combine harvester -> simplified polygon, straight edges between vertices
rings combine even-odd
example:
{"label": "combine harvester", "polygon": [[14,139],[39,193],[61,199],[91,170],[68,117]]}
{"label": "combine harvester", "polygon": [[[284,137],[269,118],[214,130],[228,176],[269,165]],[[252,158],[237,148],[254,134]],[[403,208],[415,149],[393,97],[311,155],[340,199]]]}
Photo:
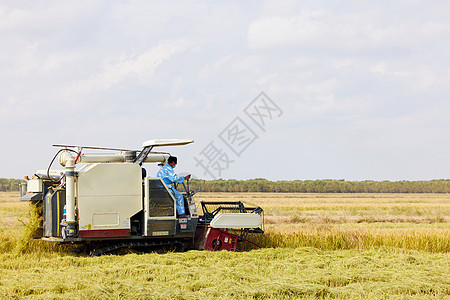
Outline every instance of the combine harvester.
{"label": "combine harvester", "polygon": [[[33,202],[40,209],[42,221],[35,237],[49,242],[82,244],[91,255],[96,256],[123,248],[131,247],[145,250],[163,247],[175,248],[180,251],[192,249],[240,251],[260,247],[247,239],[250,233],[263,233],[263,210],[259,207],[246,207],[242,202],[212,201],[199,202],[203,215],[199,216],[193,196],[196,193],[189,190],[189,180],[184,187],[184,203],[187,217],[181,218],[176,215],[176,200],[162,179],[146,175],[146,170],[141,167],[143,163],[166,163],[171,154],[160,152],[151,152],[154,147],[186,145],[194,140],[177,139],[147,140],[139,151],[121,149],[62,145],[53,145],[61,148],[54,157],[47,170],[39,170],[25,183],[21,185],[20,200]],[[50,170],[51,166],[58,155],[64,170]],[[82,153],[83,149],[95,149],[115,151],[117,153]]]}

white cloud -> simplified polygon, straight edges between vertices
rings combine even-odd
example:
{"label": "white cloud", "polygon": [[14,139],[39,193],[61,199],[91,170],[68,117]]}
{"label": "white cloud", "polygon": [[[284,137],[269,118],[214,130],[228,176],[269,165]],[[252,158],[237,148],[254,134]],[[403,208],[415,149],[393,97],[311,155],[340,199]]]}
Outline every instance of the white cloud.
{"label": "white cloud", "polygon": [[370,66],[370,72],[371,72],[375,74],[383,76],[400,77],[408,77],[412,75],[412,73],[404,70],[389,70],[388,71],[386,62],[383,61]]}
{"label": "white cloud", "polygon": [[147,51],[139,55],[125,55],[118,57],[111,57],[104,61],[101,67],[101,71],[91,75],[89,78],[75,81],[70,89],[70,94],[88,93],[94,90],[106,90],[119,83],[129,77],[143,84],[147,83],[152,79],[157,67],[169,59],[174,55],[185,51],[191,44],[187,39],[180,39],[161,42]]}
{"label": "white cloud", "polygon": [[[267,9],[255,20],[250,25],[248,31],[248,42],[250,49],[275,49],[285,51],[289,49],[296,49],[303,51],[320,50],[319,53],[335,51],[339,55],[353,55],[366,52],[372,54],[374,50],[379,50],[391,52],[402,51],[436,41],[440,42],[440,38],[444,35],[450,35],[450,30],[447,21],[426,19],[428,14],[408,17],[404,12],[410,10],[412,5],[402,5],[393,2],[391,11],[386,13],[386,8],[379,3],[362,8],[349,6],[343,9],[337,9],[323,5],[314,5],[315,8],[304,7],[294,5],[288,6],[285,10],[272,13]],[[428,5],[414,7],[417,11],[429,9]],[[275,6],[274,2],[269,1]]]}

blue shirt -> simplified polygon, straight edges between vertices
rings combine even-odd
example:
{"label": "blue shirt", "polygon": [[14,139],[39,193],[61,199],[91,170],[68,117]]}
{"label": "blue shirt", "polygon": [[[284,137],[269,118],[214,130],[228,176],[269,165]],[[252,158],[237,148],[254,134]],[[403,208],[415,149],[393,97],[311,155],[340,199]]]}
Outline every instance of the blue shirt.
{"label": "blue shirt", "polygon": [[165,164],[157,173],[157,177],[162,178],[165,183],[169,188],[173,188],[172,184],[176,182],[177,183],[181,183],[186,179],[182,176],[177,176],[173,169],[169,164]]}

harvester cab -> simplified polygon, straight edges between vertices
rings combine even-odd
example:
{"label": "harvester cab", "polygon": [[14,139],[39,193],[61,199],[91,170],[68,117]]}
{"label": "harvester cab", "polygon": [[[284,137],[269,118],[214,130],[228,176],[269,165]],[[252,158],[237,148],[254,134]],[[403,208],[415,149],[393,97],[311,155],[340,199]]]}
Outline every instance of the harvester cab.
{"label": "harvester cab", "polygon": [[[151,152],[155,147],[166,146],[177,146],[190,144],[194,140],[180,139],[156,139],[146,141],[140,151],[136,150],[66,145],[53,145],[60,148],[54,157],[47,170],[38,170],[26,183],[21,185],[20,200],[29,201],[36,205],[41,215],[42,220],[36,236],[46,241],[64,243],[80,243],[86,246],[92,255],[98,255],[126,247],[150,248],[166,246],[185,249],[228,250],[235,251],[258,247],[248,240],[249,233],[263,233],[263,210],[258,207],[246,207],[242,202],[199,202],[203,215],[198,214],[193,192],[189,190],[189,182],[185,183],[183,193],[186,217],[177,217],[176,201],[171,191],[161,178],[146,175],[142,163],[167,163],[171,154],[164,152]],[[86,149],[114,151],[116,153],[82,153]],[[64,170],[50,170],[56,157]]]}

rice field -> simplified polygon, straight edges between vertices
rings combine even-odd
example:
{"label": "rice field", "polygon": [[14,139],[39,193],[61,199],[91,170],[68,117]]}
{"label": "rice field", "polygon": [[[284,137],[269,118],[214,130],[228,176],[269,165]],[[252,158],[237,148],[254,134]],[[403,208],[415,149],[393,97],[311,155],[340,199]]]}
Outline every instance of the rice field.
{"label": "rice field", "polygon": [[238,200],[263,207],[265,211],[265,234],[257,240],[264,248],[244,253],[190,251],[183,253],[133,253],[95,257],[89,257],[72,254],[67,247],[36,241],[29,241],[30,232],[26,225],[29,219],[28,204],[19,202],[17,193],[0,193],[0,298],[73,299],[243,299],[289,299],[293,298],[322,299],[450,299],[450,194],[305,194],[239,193],[207,193],[197,194],[196,200]]}
{"label": "rice field", "polygon": [[263,207],[265,211],[265,224],[266,234],[259,239],[260,244],[266,247],[314,247],[326,250],[353,249],[367,249],[383,247],[392,247],[433,252],[450,252],[450,194],[305,194],[295,193],[291,194],[273,193],[225,193],[207,194],[199,195],[198,200],[225,200],[242,201]]}

